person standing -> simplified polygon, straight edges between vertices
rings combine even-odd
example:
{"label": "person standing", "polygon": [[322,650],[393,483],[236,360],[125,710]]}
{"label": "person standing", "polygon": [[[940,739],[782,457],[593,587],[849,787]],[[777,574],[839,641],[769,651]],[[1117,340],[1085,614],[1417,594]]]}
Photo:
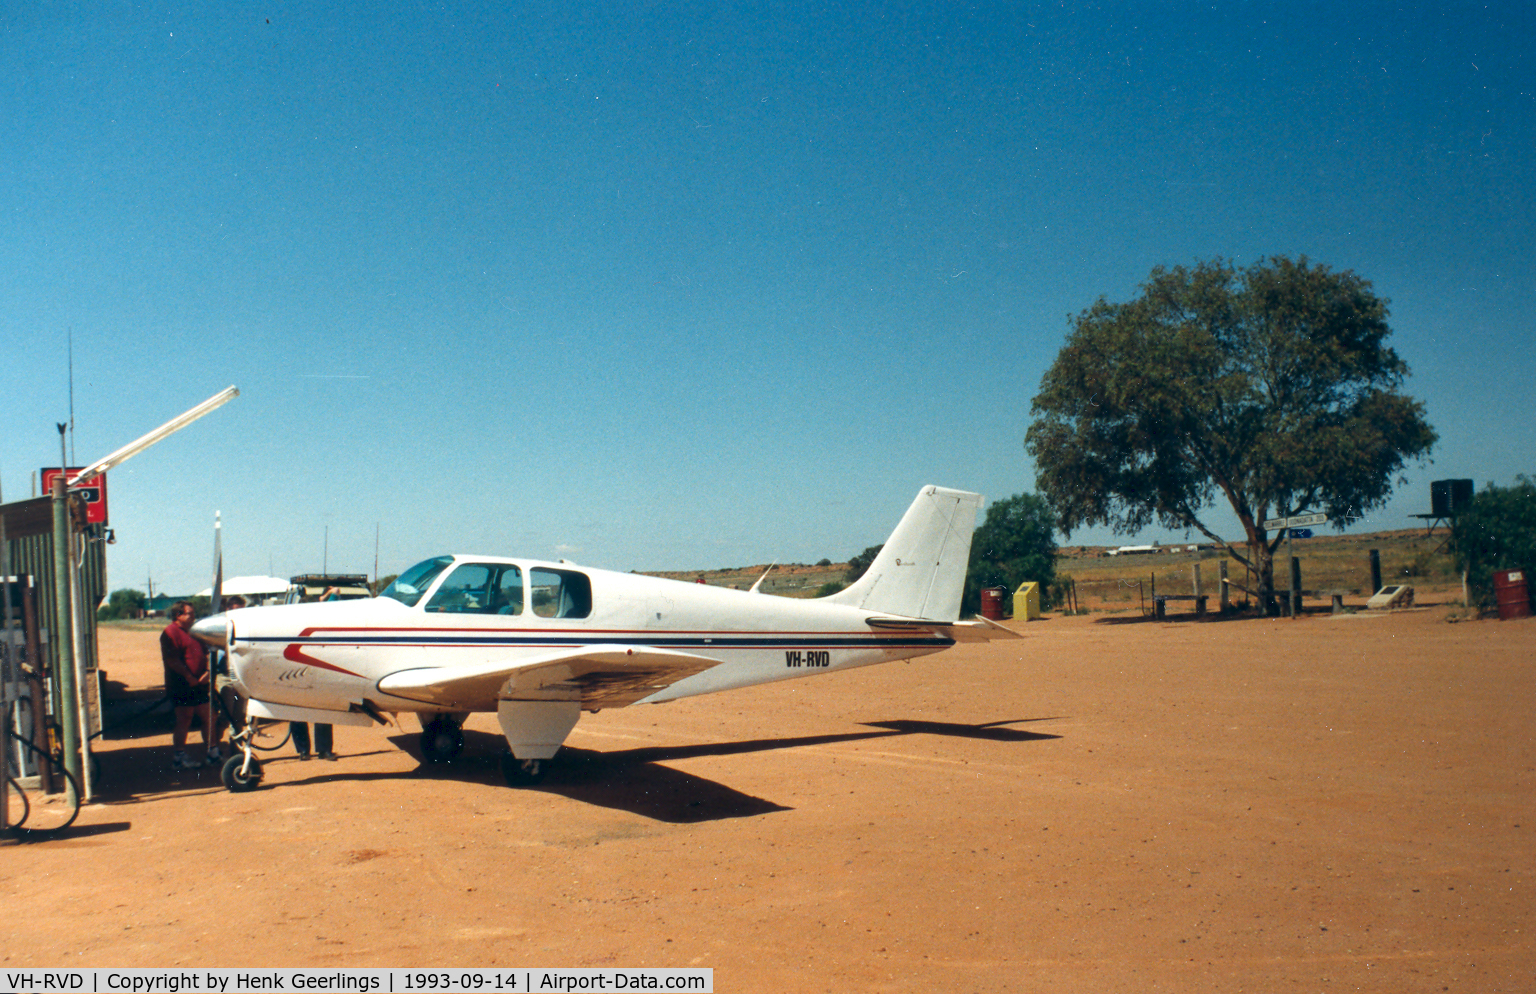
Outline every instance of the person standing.
{"label": "person standing", "polygon": [[200,764],[192,762],[186,754],[186,740],[194,717],[200,719],[205,747],[205,764],[215,764],[222,759],[213,725],[209,691],[210,679],[206,651],[202,643],[189,634],[196,616],[192,605],[185,600],[174,603],[169,612],[170,622],[161,633],[160,642],[166,691],[172,702],[174,714],[172,767],[176,771],[196,769]]}
{"label": "person standing", "polygon": [[[337,758],[333,750],[333,725],[326,723],[315,723],[314,744],[320,759],[333,761]],[[302,761],[309,761],[311,743],[308,723],[291,721],[290,728],[298,757]]]}
{"label": "person standing", "polygon": [[[337,758],[333,750],[333,725],[326,723],[316,723],[315,727],[314,742],[319,758],[334,762]],[[309,761],[311,741],[308,724],[303,722],[290,722],[290,730],[298,757],[302,761]],[[339,591],[334,587],[328,587],[318,601],[329,601],[335,599]]]}

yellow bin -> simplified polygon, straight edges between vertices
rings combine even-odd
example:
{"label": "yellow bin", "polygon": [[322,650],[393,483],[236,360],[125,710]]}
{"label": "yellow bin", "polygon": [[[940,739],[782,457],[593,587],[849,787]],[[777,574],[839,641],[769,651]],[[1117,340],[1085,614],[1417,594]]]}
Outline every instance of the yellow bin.
{"label": "yellow bin", "polygon": [[1025,582],[1019,586],[1014,595],[1013,606],[1015,620],[1036,620],[1041,617],[1040,596],[1040,585],[1036,582]]}

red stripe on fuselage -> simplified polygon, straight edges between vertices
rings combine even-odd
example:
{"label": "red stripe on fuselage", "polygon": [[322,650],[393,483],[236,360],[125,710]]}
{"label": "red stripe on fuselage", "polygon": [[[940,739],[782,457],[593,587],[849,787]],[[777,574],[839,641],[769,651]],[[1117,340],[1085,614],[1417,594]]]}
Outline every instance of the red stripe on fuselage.
{"label": "red stripe on fuselage", "polygon": [[[360,674],[345,669],[328,663],[307,654],[303,650],[299,644],[288,644],[283,653],[283,658],[289,661],[312,666],[354,677],[362,678]],[[304,634],[308,634],[307,630]]]}

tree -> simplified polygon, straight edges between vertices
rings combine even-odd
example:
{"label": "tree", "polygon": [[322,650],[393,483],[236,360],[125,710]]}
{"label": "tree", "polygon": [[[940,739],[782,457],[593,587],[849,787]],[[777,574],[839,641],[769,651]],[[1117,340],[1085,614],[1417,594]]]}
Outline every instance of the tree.
{"label": "tree", "polygon": [[882,544],[866,548],[863,552],[851,558],[848,562],[845,578],[848,584],[856,582],[869,568],[883,547],[883,542]]}
{"label": "tree", "polygon": [[1492,574],[1500,569],[1536,569],[1536,480],[1519,474],[1513,487],[1499,487],[1490,482],[1483,490],[1475,495],[1468,509],[1458,513],[1454,525],[1457,566],[1465,570],[1473,604],[1485,609],[1493,607],[1495,600]]}
{"label": "tree", "polygon": [[1011,592],[1021,583],[1031,580],[1040,583],[1043,597],[1055,577],[1055,518],[1047,501],[1036,494],[1019,494],[992,504],[973,536],[961,610],[963,614],[974,614],[979,609],[981,588],[1003,586]]}
{"label": "tree", "polygon": [[97,609],[97,620],[114,620],[138,618],[143,612],[147,599],[143,592],[135,589],[124,588],[112,592],[109,596],[106,604]]}
{"label": "tree", "polygon": [[[1094,523],[1133,533],[1155,521],[1166,528],[1199,531],[1257,573],[1262,604],[1273,604],[1273,554],[1285,531],[1270,537],[1261,522],[1320,509],[1340,529],[1385,502],[1407,461],[1425,459],[1437,436],[1424,419],[1423,405],[1398,391],[1409,368],[1388,346],[1387,303],[1352,271],[1336,272],[1303,258],[1268,258],[1242,270],[1223,260],[1152,271],[1138,298],[1123,304],[1101,299],[1074,319],[1066,343],[1043,379],[1024,444],[1036,462],[1038,486],[1056,512],[1063,534]],[[1243,551],[1214,532],[1202,515],[1223,498],[1241,523]]]}

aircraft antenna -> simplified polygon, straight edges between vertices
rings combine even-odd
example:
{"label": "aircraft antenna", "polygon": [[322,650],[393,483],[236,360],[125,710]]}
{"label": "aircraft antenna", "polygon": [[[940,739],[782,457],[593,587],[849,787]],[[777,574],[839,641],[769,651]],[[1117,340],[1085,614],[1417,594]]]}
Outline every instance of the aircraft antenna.
{"label": "aircraft antenna", "polygon": [[70,465],[74,462],[75,449],[74,442],[75,428],[72,351],[72,326],[68,326],[68,343],[67,348],[68,364],[69,436],[69,445]]}

